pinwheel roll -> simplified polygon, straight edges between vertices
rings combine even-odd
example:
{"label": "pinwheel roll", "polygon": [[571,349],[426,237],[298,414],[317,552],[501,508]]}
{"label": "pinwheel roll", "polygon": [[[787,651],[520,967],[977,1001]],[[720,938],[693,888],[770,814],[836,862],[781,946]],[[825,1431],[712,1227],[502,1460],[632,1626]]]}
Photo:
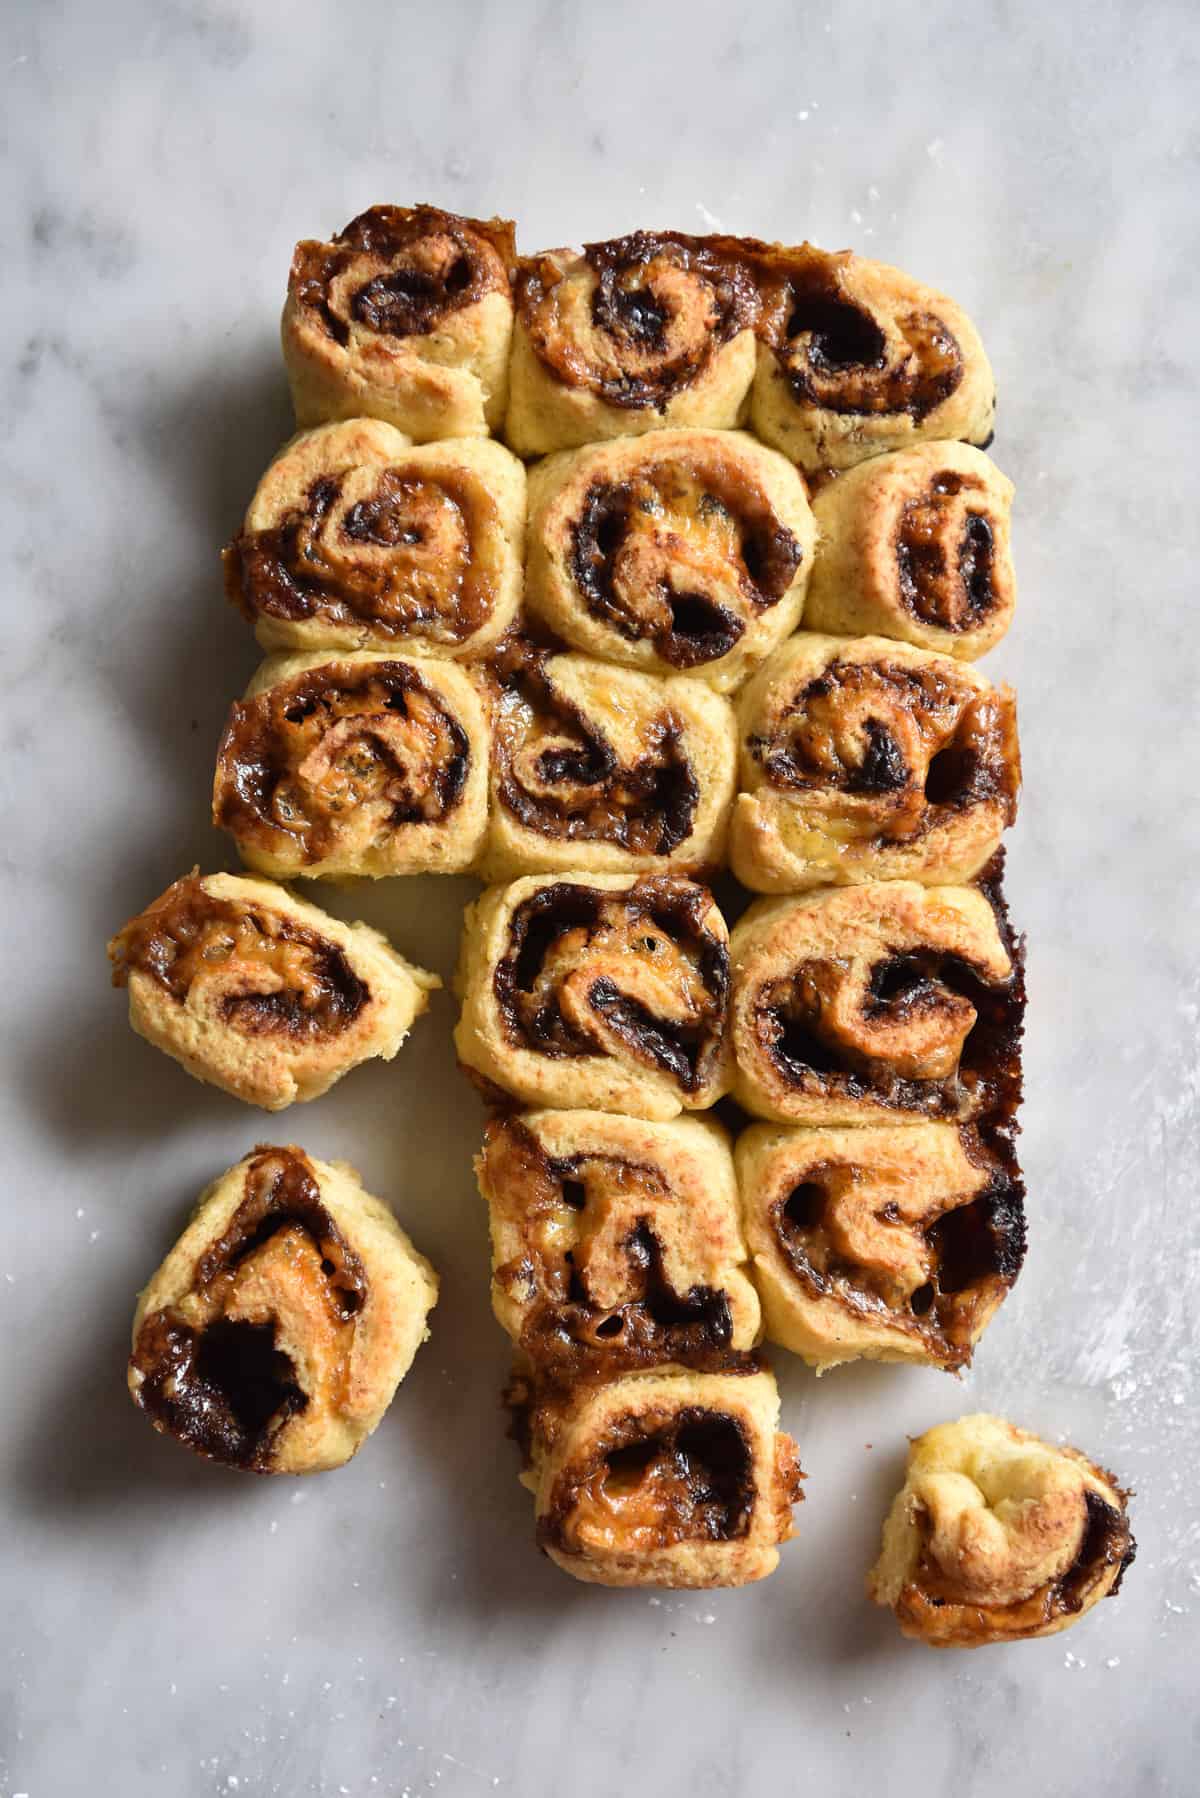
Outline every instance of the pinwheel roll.
{"label": "pinwheel roll", "polygon": [[514,636],[497,662],[502,695],[495,716],[490,828],[483,872],[491,880],[537,870],[659,871],[704,873],[721,863],[736,781],[736,736],[731,706],[702,682],[685,677],[655,678],[572,654],[552,654]]}
{"label": "pinwheel roll", "polygon": [[715,1121],[683,1118],[669,1123],[650,1123],[596,1111],[533,1111],[491,1120],[476,1168],[481,1193],[489,1205],[493,1258],[492,1303],[498,1320],[542,1380],[559,1383],[666,1363],[718,1369],[754,1346],[759,1334],[760,1306],[749,1276],[728,1137]]}
{"label": "pinwheel roll", "polygon": [[803,481],[785,460],[741,432],[671,431],[553,457],[531,473],[527,597],[528,606],[556,635],[585,652],[654,673],[690,671],[725,693],[734,690],[799,623],[813,555],[815,528]]}
{"label": "pinwheel roll", "polygon": [[263,649],[411,651],[427,655],[479,659],[511,625],[521,596],[526,480],[522,465],[499,444],[483,441],[445,442],[414,448],[391,426],[376,420],[356,420],[303,432],[285,445],[266,472],[223,559],[227,597],[249,620]]}
{"label": "pinwheel roll", "polygon": [[1020,778],[1015,696],[1007,686],[997,689],[967,664],[880,638],[843,639],[802,632],[778,650],[739,697],[740,781],[730,840],[731,863],[741,883],[759,892],[793,892],[875,879],[908,878],[939,884],[970,880],[989,862],[1015,815]]}
{"label": "pinwheel roll", "polygon": [[1025,1251],[1023,1187],[1011,1147],[1000,1133],[983,1136],[972,1126],[923,1124],[906,1127],[805,1129],[756,1124],[737,1143],[736,1160],[746,1230],[768,1335],[821,1371],[853,1359],[922,1362],[956,1372],[970,1363],[973,1348],[1018,1276]]}
{"label": "pinwheel roll", "polygon": [[885,1521],[881,1556],[867,1579],[869,1597],[894,1611],[903,1634],[936,1647],[967,1647],[1053,1635],[1070,1627],[1103,1597],[1115,1596],[1136,1548],[1127,1517],[1128,1495],[1110,1475],[1074,1448],[1051,1445],[999,1417],[979,1413],[931,1429],[910,1444],[906,1480]]}
{"label": "pinwheel roll", "polygon": [[755,325],[759,306],[757,289],[732,240],[643,231],[586,247],[581,255],[563,249],[521,260],[516,281],[516,310],[505,438],[520,455],[531,456],[669,426],[733,427],[745,418],[756,361]]}
{"label": "pinwheel roll", "polygon": [[346,925],[270,880],[224,874],[201,876],[197,872],[178,880],[109,943],[114,985],[128,987],[131,1025],[137,1033],[176,1060],[194,1077],[272,1112],[319,1096],[353,1067],[370,1058],[392,1060],[440,980],[402,958],[380,933],[361,923]]}
{"label": "pinwheel roll", "polygon": [[475,861],[486,829],[490,726],[477,678],[448,662],[360,653],[331,660],[318,654],[273,657],[257,671],[243,700],[233,705],[220,747],[213,793],[213,822],[231,832],[247,865],[275,876],[372,876],[461,871]]}
{"label": "pinwheel roll", "polygon": [[793,1535],[791,1508],[802,1496],[797,1444],[778,1430],[779,1400],[773,1375],[748,1357],[740,1372],[706,1373],[679,1371],[627,1375],[602,1384],[583,1382],[556,1402],[535,1406],[528,1434],[532,1464],[524,1478],[536,1494],[537,1543],[556,1564],[581,1581],[606,1585],[699,1588],[747,1585],[770,1574],[778,1564],[778,1546]]}
{"label": "pinwheel roll", "polygon": [[128,1375],[129,1392],[157,1429],[216,1462],[255,1472],[299,1474],[327,1470],[348,1461],[377,1426],[427,1333],[426,1320],[437,1299],[437,1277],[382,1202],[367,1193],[351,1166],[321,1162],[298,1148],[261,1145],[206,1189],[185,1231],[138,1299]]}
{"label": "pinwheel roll", "polygon": [[843,468],[923,439],[962,439],[985,447],[992,437],[995,406],[995,380],[975,327],[957,304],[895,269],[848,253],[830,254],[806,244],[793,249],[767,248],[759,260],[763,298],[758,366],[753,390],[752,421],[756,433],[810,472]]}
{"label": "pinwheel roll", "polygon": [[760,1117],[813,1125],[1012,1117],[1021,1093],[1019,1054],[1024,998],[1021,946],[1012,937],[997,890],[884,882],[791,899],[758,900],[733,932],[731,1031],[737,1066],[735,1094],[747,1110]]}
{"label": "pinwheel roll", "polygon": [[728,943],[726,925],[706,888],[675,876],[564,875],[527,877],[486,891],[467,911],[457,985],[463,1009],[454,1038],[460,1060],[492,1099],[509,1095],[527,1104],[618,1111],[653,1120],[670,1120],[683,1110],[707,1109],[729,1089],[730,1059],[726,1038]]}
{"label": "pinwheel roll", "polygon": [[505,412],[513,310],[510,275],[515,260],[513,230],[509,221],[466,219],[430,206],[404,207],[382,205],[361,214],[330,242],[303,241],[295,247],[282,323],[282,347],[299,425],[363,416],[383,418],[419,441],[484,434],[499,427]]}
{"label": "pinwheel roll", "polygon": [[1016,591],[1010,548],[1011,483],[985,454],[964,444],[932,443],[870,461],[821,488],[813,505],[821,538],[809,589],[805,622],[811,629],[851,635],[876,633],[971,662],[999,643],[1010,626]]}

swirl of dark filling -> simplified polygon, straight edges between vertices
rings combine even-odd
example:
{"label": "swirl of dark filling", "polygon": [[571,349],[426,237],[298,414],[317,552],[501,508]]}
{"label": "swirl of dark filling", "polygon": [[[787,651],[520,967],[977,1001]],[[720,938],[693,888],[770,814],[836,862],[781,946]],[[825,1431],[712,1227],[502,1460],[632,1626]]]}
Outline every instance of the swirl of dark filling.
{"label": "swirl of dark filling", "polygon": [[848,289],[847,258],[805,246],[790,252],[767,254],[764,284],[768,293],[763,313],[763,335],[773,349],[797,402],[819,410],[844,415],[908,415],[918,424],[952,395],[962,380],[965,366],[960,345],[941,317],[918,307],[899,305],[889,322],[899,334],[900,343],[891,342],[881,323]]}
{"label": "swirl of dark filling", "polygon": [[370,805],[383,829],[441,821],[460,803],[472,753],[466,731],[443,699],[408,661],[383,661],[360,665],[332,662],[233,705],[219,751],[213,820],[240,840],[300,844],[305,862],[318,862],[336,845],[342,823],[357,809]]}
{"label": "swirl of dark filling", "polygon": [[[585,988],[588,1010],[639,1059],[669,1074],[686,1093],[703,1088],[721,1051],[729,982],[728,948],[705,927],[712,897],[701,887],[665,875],[636,881],[629,889],[608,890],[566,881],[546,885],[520,903],[511,917],[509,949],[493,975],[496,999],[509,1039],[553,1058],[578,1057],[601,1052],[601,1041],[594,1031],[566,1018],[560,1006],[559,983],[570,978]],[[686,1019],[658,1017],[637,995],[639,974],[675,981],[685,1002]],[[590,974],[587,964],[600,959],[608,971]]]}
{"label": "swirl of dark filling", "polygon": [[[678,715],[666,704],[646,732],[641,753],[631,762],[622,762],[609,741],[580,708],[554,687],[550,655],[521,639],[511,639],[497,663],[502,695],[495,720],[495,754],[499,803],[521,825],[554,840],[610,843],[634,854],[670,855],[690,834],[701,794]],[[544,739],[546,746],[535,755],[536,744]]]}
{"label": "swirl of dark filling", "polygon": [[226,593],[232,602],[252,624],[259,615],[292,622],[318,619],[332,626],[363,625],[382,637],[431,636],[459,644],[481,628],[491,615],[497,598],[495,576],[477,550],[484,532],[496,521],[496,505],[479,479],[467,470],[406,468],[403,464],[378,469],[372,493],[352,501],[344,500],[345,474],[322,475],[312,482],[302,502],[291,508],[270,529],[238,532],[223,553]]}
{"label": "swirl of dark filling", "polygon": [[984,493],[981,481],[958,471],[945,470],[933,477],[926,495],[906,502],[898,524],[895,545],[899,594],[908,610],[922,622],[954,633],[977,627],[999,600],[994,583],[995,557],[995,529],[986,511],[977,508],[987,500],[972,502],[971,495]]}
{"label": "swirl of dark filling", "polygon": [[243,1198],[223,1232],[196,1261],[190,1290],[207,1322],[191,1321],[174,1305],[149,1314],[141,1324],[131,1362],[141,1377],[135,1389],[136,1401],[158,1428],[213,1460],[259,1472],[269,1471],[275,1440],[288,1419],[306,1410],[311,1399],[300,1386],[292,1360],[277,1347],[275,1321],[252,1322],[224,1315],[224,1302],[235,1286],[238,1269],[273,1238],[286,1233],[304,1248],[335,1332],[350,1331],[369,1294],[365,1269],[321,1202],[320,1190],[308,1160],[297,1150],[261,1146],[246,1171]]}
{"label": "swirl of dark filling", "polygon": [[[856,1315],[884,1318],[890,1325],[926,1339],[941,1364],[952,1369],[969,1364],[977,1319],[998,1291],[1007,1291],[1017,1280],[1026,1252],[1025,1189],[1009,1134],[989,1127],[985,1134],[964,1126],[961,1137],[969,1159],[987,1169],[986,1185],[969,1200],[938,1210],[934,1204],[927,1222],[912,1224],[892,1214],[897,1229],[916,1232],[923,1240],[928,1276],[910,1291],[889,1265],[876,1266],[839,1255],[826,1221],[841,1195],[853,1190],[859,1171],[853,1162],[826,1161],[805,1171],[803,1179],[772,1206],[772,1221],[779,1244],[794,1274],[813,1298],[832,1297]],[[889,1222],[886,1206],[879,1221]]]}
{"label": "swirl of dark filling", "polygon": [[607,1424],[605,1435],[579,1463],[568,1465],[555,1484],[549,1509],[538,1521],[538,1544],[566,1554],[583,1552],[575,1539],[580,1522],[590,1514],[600,1517],[637,1549],[666,1548],[685,1541],[717,1543],[737,1540],[747,1535],[756,1497],[751,1451],[742,1422],[731,1414],[690,1404],[672,1412],[663,1407],[625,1414]]}
{"label": "swirl of dark filling", "polygon": [[381,204],[354,218],[330,243],[307,241],[297,244],[288,288],[295,301],[318,318],[329,337],[342,346],[348,345],[352,323],[376,334],[399,338],[429,335],[443,319],[493,292],[509,292],[509,270],[514,260],[512,227],[502,222],[470,220],[428,205],[407,208]]}
{"label": "swirl of dark filling", "polygon": [[756,322],[758,291],[732,240],[641,230],[621,238],[585,246],[584,258],[591,276],[591,295],[585,327],[561,305],[560,283],[579,278],[552,256],[529,258],[521,264],[517,280],[517,304],[535,354],[565,386],[588,391],[605,403],[623,409],[664,411],[674,396],[703,374],[717,350]]}
{"label": "swirl of dark filling", "polygon": [[[113,944],[114,985],[124,986],[133,972],[145,973],[183,1004],[195,980],[232,971],[245,990],[223,993],[219,1006],[225,1022],[249,1035],[284,1035],[311,1041],[331,1038],[350,1026],[370,1000],[370,988],[355,972],[341,947],[304,925],[256,900],[209,896],[197,874],[175,882],[154,904],[124,927]],[[283,980],[279,990],[261,990],[264,976]]]}
{"label": "swirl of dark filling", "polygon": [[621,481],[596,480],[586,493],[570,531],[569,571],[587,612],[629,641],[648,640],[665,662],[681,670],[700,666],[728,654],[756,618],[778,602],[790,590],[803,557],[803,549],[737,455],[724,445],[706,445],[657,461],[650,445],[643,466]]}

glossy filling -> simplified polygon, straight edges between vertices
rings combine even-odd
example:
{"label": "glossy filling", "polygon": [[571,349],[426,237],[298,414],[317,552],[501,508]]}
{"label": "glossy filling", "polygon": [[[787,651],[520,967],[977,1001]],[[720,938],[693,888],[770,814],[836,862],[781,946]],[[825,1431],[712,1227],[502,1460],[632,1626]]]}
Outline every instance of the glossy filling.
{"label": "glossy filling", "polygon": [[753,280],[723,240],[641,232],[585,248],[583,263],[564,269],[552,256],[528,259],[518,279],[518,305],[534,354],[564,385],[589,392],[608,405],[632,410],[665,409],[674,395],[694,382],[707,368],[718,349],[756,321],[758,302]]}
{"label": "glossy filling", "polygon": [[[491,1126],[486,1154],[487,1178],[494,1204],[521,1216],[526,1246],[521,1258],[495,1270],[496,1286],[520,1298],[526,1310],[520,1345],[543,1375],[567,1384],[602,1367],[605,1373],[669,1362],[715,1368],[727,1360],[733,1325],[726,1292],[698,1281],[678,1292],[667,1278],[655,1220],[677,1214],[684,1199],[671,1188],[664,1168],[633,1163],[618,1155],[587,1152],[551,1158],[519,1119]],[[611,1217],[615,1214],[624,1233],[613,1245]]]}
{"label": "glossy filling", "polygon": [[298,847],[306,863],[321,861],[369,815],[374,841],[383,841],[406,826],[441,823],[461,801],[471,761],[468,735],[443,699],[408,662],[387,662],[361,666],[333,662],[234,705],[219,754],[214,820],[242,841]]}
{"label": "glossy filling", "polygon": [[630,642],[648,641],[665,662],[681,670],[700,666],[728,654],[754,621],[790,591],[802,558],[802,549],[743,463],[721,450],[707,455],[689,453],[653,463],[620,482],[597,481],[587,491],[570,534],[569,570],[576,589],[591,616]]}
{"label": "glossy filling", "polygon": [[350,1026],[369,1002],[370,992],[338,945],[255,900],[218,898],[205,893],[199,876],[178,880],[157,902],[125,926],[114,943],[114,985],[125,985],[133,971],[151,976],[178,1004],[186,1003],[194,985],[213,977],[221,981],[220,1014],[227,1024],[245,1033],[286,1035],[311,1041],[332,1037]]}
{"label": "glossy filling", "polygon": [[906,608],[922,623],[956,633],[978,627],[1000,601],[994,579],[996,536],[983,483],[976,478],[947,470],[934,477],[925,496],[905,503],[897,531],[895,548],[899,594]]}
{"label": "glossy filling", "polygon": [[430,207],[377,206],[356,217],[331,243],[308,241],[296,246],[289,291],[337,345],[347,347],[356,331],[397,338],[429,335],[444,320],[492,292],[508,292],[507,266],[513,258],[510,228],[471,220]]}
{"label": "glossy filling", "polygon": [[771,787],[795,797],[802,810],[807,795],[825,801],[837,794],[843,803],[811,813],[815,826],[833,816],[857,835],[907,843],[982,806],[998,805],[1005,824],[1014,818],[1020,774],[1014,699],[1007,692],[979,691],[950,671],[838,660],[781,705],[769,728],[750,736],[747,747]]}
{"label": "glossy filling", "polygon": [[238,533],[224,552],[225,583],[230,600],[252,621],[259,615],[296,624],[314,620],[335,627],[359,627],[387,640],[414,636],[458,645],[476,632],[490,619],[498,597],[494,556],[486,546],[501,534],[496,505],[479,479],[469,471],[446,468],[436,471],[403,465],[363,466],[317,477],[299,503],[284,512],[270,529]]}
{"label": "glossy filling", "polygon": [[539,1522],[539,1539],[569,1553],[640,1554],[687,1542],[722,1543],[746,1536],[756,1496],[750,1446],[742,1423],[731,1415],[690,1405],[676,1412],[630,1413],[610,1426],[608,1437],[583,1467],[565,1471],[556,1485],[551,1512]]}
{"label": "glossy filling", "polygon": [[[344,1397],[355,1324],[369,1293],[366,1271],[320,1201],[320,1190],[306,1157],[289,1149],[262,1149],[256,1154],[245,1175],[245,1195],[223,1233],[197,1260],[186,1299],[146,1316],[133,1349],[132,1366],[141,1376],[135,1398],[159,1429],[214,1460],[257,1471],[269,1471],[278,1439],[290,1419],[314,1404],[335,1407]],[[306,1349],[322,1377],[314,1391],[302,1390],[294,1363],[279,1346],[280,1320],[272,1305],[306,1325]]]}
{"label": "glossy filling", "polygon": [[[918,1196],[902,1187],[888,1197],[888,1185],[871,1166],[826,1162],[805,1170],[803,1179],[776,1201],[771,1214],[780,1248],[797,1279],[811,1299],[830,1300],[866,1320],[875,1320],[924,1342],[931,1356],[950,1368],[967,1364],[977,1335],[995,1302],[1016,1281],[1025,1255],[1024,1189],[1008,1144],[996,1144],[1009,1166],[992,1166],[985,1187],[972,1196],[932,1195],[922,1215],[913,1217],[907,1202]],[[863,1183],[871,1188],[868,1215],[859,1216]],[[963,1143],[972,1159],[981,1159],[978,1138]]]}
{"label": "glossy filling", "polygon": [[495,993],[509,1041],[553,1058],[619,1053],[669,1075],[687,1094],[699,1091],[709,1079],[720,1052],[728,988],[728,948],[705,927],[712,900],[704,889],[665,877],[651,877],[617,892],[566,882],[546,886],[521,903],[511,918],[509,951],[495,971]]}
{"label": "glossy filling", "polygon": [[500,662],[501,699],[496,718],[497,797],[505,810],[523,827],[555,840],[609,843],[636,855],[670,855],[691,833],[700,793],[680,717],[667,705],[641,721],[639,753],[623,760],[585,712],[554,687],[552,660],[525,644],[514,643]]}

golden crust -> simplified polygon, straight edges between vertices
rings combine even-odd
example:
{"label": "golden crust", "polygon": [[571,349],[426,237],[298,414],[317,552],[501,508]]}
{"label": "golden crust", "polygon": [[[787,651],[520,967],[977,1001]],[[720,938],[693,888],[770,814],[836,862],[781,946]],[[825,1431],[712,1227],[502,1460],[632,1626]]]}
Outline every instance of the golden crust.
{"label": "golden crust", "polygon": [[485,655],[514,621],[521,598],[526,496],[525,470],[499,443],[461,439],[412,447],[407,437],[379,419],[358,418],[302,431],[283,446],[267,469],[249,503],[241,529],[223,554],[229,599],[248,617],[264,650],[381,650],[470,659]]}
{"label": "golden crust", "polygon": [[649,1586],[698,1589],[749,1584],[770,1574],[778,1564],[778,1546],[792,1535],[791,1507],[801,1496],[796,1444],[777,1432],[779,1401],[773,1376],[767,1371],[720,1374],[669,1370],[625,1376],[603,1385],[581,1384],[557,1408],[539,1409],[532,1435],[532,1467],[525,1480],[536,1493],[538,1543],[556,1564],[580,1581],[618,1587]]}
{"label": "golden crust", "polygon": [[979,1414],[933,1428],[911,1444],[905,1483],[885,1521],[881,1556],[868,1578],[868,1593],[877,1603],[892,1608],[905,1635],[938,1647],[966,1647],[1052,1635],[1070,1627],[1102,1598],[1115,1594],[1135,1549],[1127,1518],[1127,1495],[1109,1475],[1075,1449],[1055,1447],[998,1417]]}
{"label": "golden crust", "polygon": [[[732,996],[730,1027],[736,1063],[735,1096],[754,1116],[802,1124],[892,1122],[929,1117],[963,1121],[992,1105],[1008,1076],[1001,1059],[1018,1024],[1002,1013],[1007,993],[1018,1003],[1018,971],[992,904],[978,889],[881,882],[795,898],[759,900],[741,918],[731,938]],[[978,1043],[980,1060],[966,1053]],[[993,994],[1002,1000],[993,1018]]]}
{"label": "golden crust", "polygon": [[508,276],[513,259],[512,226],[505,221],[464,219],[432,208],[375,207],[352,222],[332,243],[303,242],[296,247],[281,328],[282,349],[299,425],[366,416],[384,419],[419,441],[481,435],[498,428],[505,414],[513,308]]}
{"label": "golden crust", "polygon": [[846,252],[831,254],[805,245],[792,249],[775,246],[767,250],[762,278],[766,294],[750,416],[755,432],[810,473],[849,467],[867,458],[926,439],[961,439],[984,445],[991,437],[995,408],[994,377],[975,326],[957,303],[896,269]]}
{"label": "golden crust", "polygon": [[970,1363],[973,1348],[1018,1275],[1024,1250],[1022,1187],[1011,1152],[1000,1141],[988,1145],[971,1129],[945,1123],[841,1129],[803,1129],[761,1124],[744,1131],[734,1150],[744,1221],[768,1338],[800,1355],[820,1372],[854,1359],[924,1363],[956,1372]]}
{"label": "golden crust", "polygon": [[482,678],[473,671],[430,658],[361,653],[333,657],[321,652],[271,657],[260,666],[229,718],[218,754],[213,797],[213,823],[232,832],[246,866],[275,877],[343,878],[461,872],[475,863],[487,828],[490,721]]}
{"label": "golden crust", "polygon": [[756,360],[754,325],[758,300],[745,269],[704,241],[673,234],[638,233],[628,238],[590,247],[581,255],[562,249],[524,260],[519,275],[505,435],[512,448],[527,457],[663,428],[686,426],[734,427],[745,419]]}
{"label": "golden crust", "polygon": [[730,859],[737,878],[754,892],[783,893],[882,879],[914,879],[938,885],[971,880],[990,860],[1015,813],[1020,780],[1015,697],[1009,687],[996,688],[968,665],[880,637],[842,638],[803,631],[776,651],[737,698],[740,790],[731,825]]}
{"label": "golden crust", "polygon": [[380,933],[362,923],[346,925],[276,883],[257,877],[195,873],[175,883],[109,943],[115,984],[127,985],[132,1029],[180,1063],[192,1076],[270,1112],[320,1096],[349,1070],[370,1057],[392,1060],[440,979],[406,961]]}
{"label": "golden crust", "polygon": [[565,1380],[670,1362],[710,1368],[754,1347],[760,1333],[759,1301],[749,1278],[729,1137],[714,1120],[685,1118],[654,1123],[602,1112],[539,1110],[492,1119],[475,1166],[480,1190],[489,1207],[493,1262],[492,1303],[496,1318],[542,1379]]}
{"label": "golden crust", "polygon": [[671,872],[701,875],[721,864],[736,778],[736,740],[732,707],[701,681],[679,676],[663,680],[581,656],[525,651],[500,664],[501,698],[496,717],[489,830],[481,872],[491,882],[534,871]]}
{"label": "golden crust", "polygon": [[708,890],[678,877],[562,874],[528,877],[486,891],[466,913],[456,988],[463,1007],[454,1038],[460,1062],[490,1089],[507,1093],[526,1104],[618,1111],[659,1121],[711,1106],[728,1088],[731,1064],[726,1038],[727,930]]}
{"label": "golden crust", "polygon": [[293,1146],[283,1149],[261,1145],[202,1192],[188,1226],[138,1298],[128,1379],[131,1396],[158,1429],[210,1458],[259,1472],[300,1474],[334,1468],[348,1460],[377,1426],[427,1333],[426,1319],[437,1299],[438,1279],[383,1202],[367,1193],[348,1163],[325,1163]]}
{"label": "golden crust", "polygon": [[800,622],[815,548],[815,525],[803,480],[785,460],[740,431],[664,430],[648,438],[628,438],[550,457],[530,472],[526,600],[531,611],[554,633],[583,652],[657,674],[687,672],[731,693]]}
{"label": "golden crust", "polygon": [[812,629],[850,635],[876,633],[972,662],[1001,641],[1012,620],[1017,592],[1009,539],[1013,485],[984,453],[965,444],[936,442],[877,458],[848,472],[821,489],[813,504],[820,538],[806,606],[806,622]]}

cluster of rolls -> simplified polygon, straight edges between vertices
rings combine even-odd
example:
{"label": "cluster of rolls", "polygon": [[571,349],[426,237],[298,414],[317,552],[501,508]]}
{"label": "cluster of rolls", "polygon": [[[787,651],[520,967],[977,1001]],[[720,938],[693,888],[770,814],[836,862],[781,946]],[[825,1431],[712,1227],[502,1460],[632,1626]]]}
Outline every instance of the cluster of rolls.
{"label": "cluster of rolls", "polygon": [[[218,752],[212,811],[252,874],[181,880],[113,942],[136,1027],[203,1077],[269,1108],[313,1096],[367,1054],[392,1055],[435,981],[362,926],[337,925],[279,882],[472,871],[488,885],[467,913],[459,969],[458,1059],[491,1108],[476,1173],[491,1216],[494,1310],[516,1353],[509,1401],[544,1552],[577,1578],[612,1585],[735,1586],[772,1571],[803,1477],[760,1346],[765,1336],[823,1370],[860,1357],[961,1370],[1019,1273],[1025,1246],[1023,1186],[1014,1148],[1024,996],[1022,953],[1001,897],[1002,833],[1014,818],[1020,778],[1014,695],[974,665],[1007,631],[1014,605],[1009,482],[989,458],[996,394],[984,347],[959,306],[892,268],[812,247],[645,231],[573,252],[518,255],[511,225],[422,208],[373,207],[331,240],[296,247],[282,337],[299,430],[269,467],[224,558],[226,589],[268,656],[231,712]],[[943,1428],[918,1443],[869,1588],[910,1633],[944,1645],[1050,1633],[1113,1589],[1132,1551],[1121,1488],[1093,1464],[985,1416]],[[293,1464],[322,1410],[323,1368],[354,1363],[320,1339],[304,1407],[289,1397],[301,1356],[252,1368],[250,1422],[209,1402],[192,1333],[243,1315],[261,1258],[295,1261],[256,1220],[284,1150],[260,1149],[229,1192],[184,1299],[153,1291],[151,1350],[135,1352],[136,1393],[159,1425],[234,1442],[239,1465]],[[355,1327],[359,1250],[339,1250],[334,1203],[299,1213],[300,1260],[315,1243],[339,1330]],[[706,881],[726,867],[755,898],[730,929]]]}

